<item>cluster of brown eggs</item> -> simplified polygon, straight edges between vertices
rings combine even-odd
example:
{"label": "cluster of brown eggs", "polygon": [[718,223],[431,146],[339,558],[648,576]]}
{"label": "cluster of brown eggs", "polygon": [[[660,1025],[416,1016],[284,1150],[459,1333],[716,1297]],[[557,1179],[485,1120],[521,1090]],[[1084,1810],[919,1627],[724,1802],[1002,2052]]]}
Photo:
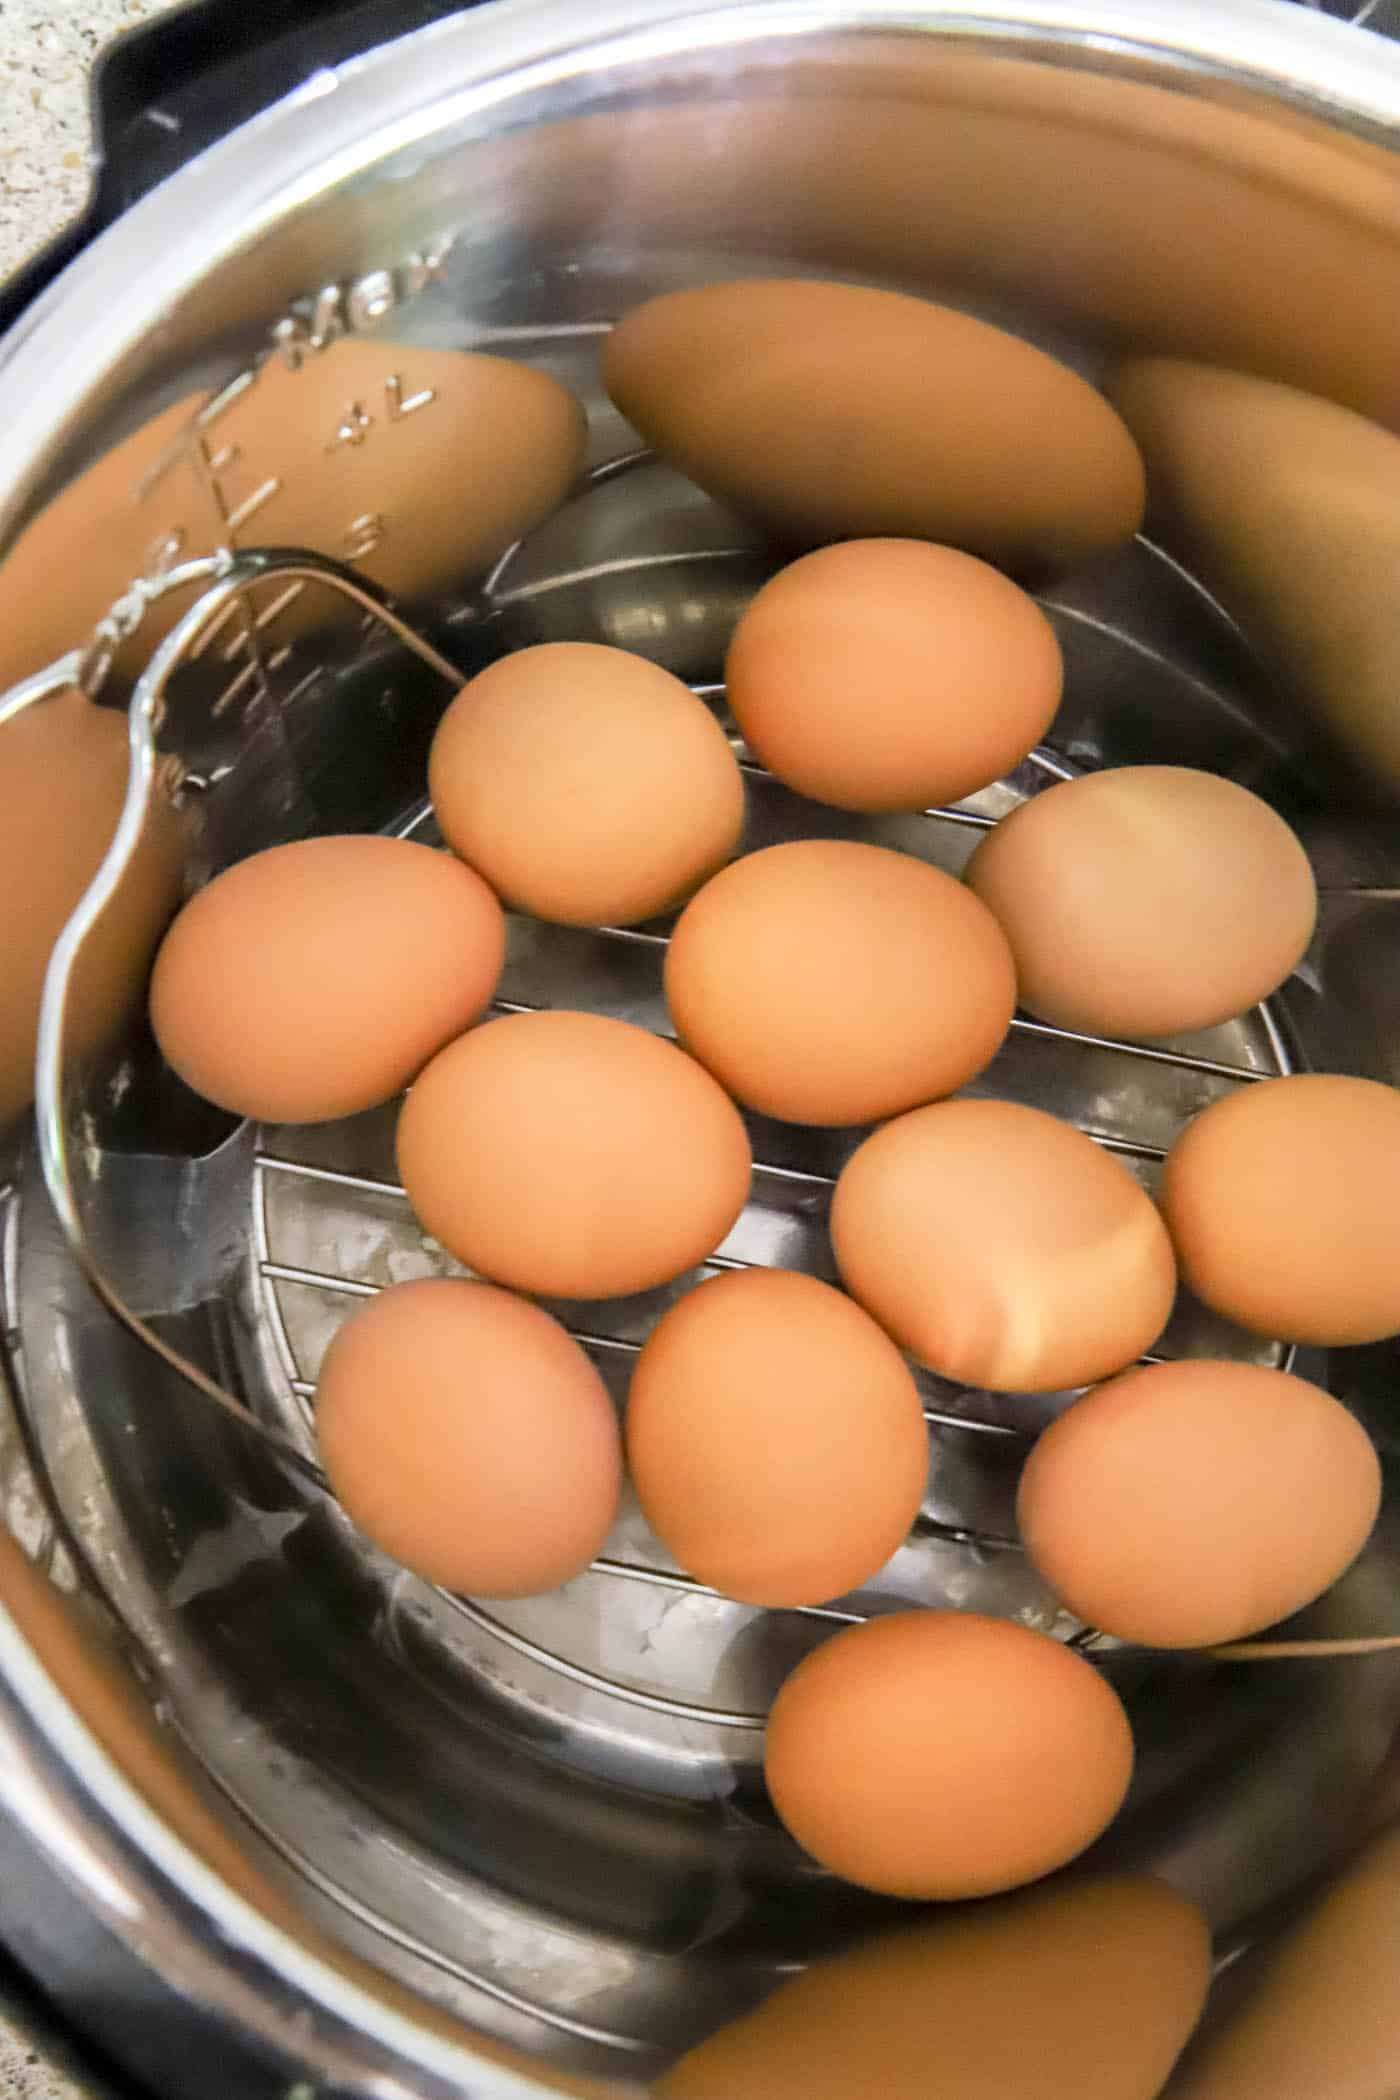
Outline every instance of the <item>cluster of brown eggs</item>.
{"label": "cluster of brown eggs", "polygon": [[[233,1111],[281,1123],[349,1116],[410,1088],[398,1124],[399,1174],[423,1229],[469,1275],[392,1286],[345,1324],[324,1360],[316,1423],[327,1474],[350,1515],[390,1554],[436,1583],[490,1597],[547,1590],[586,1568],[614,1523],[625,1462],[646,1517],[681,1569],[732,1598],[765,1607],[816,1604],[861,1588],[902,1544],[925,1496],[929,1458],[921,1398],[907,1359],[972,1386],[1053,1393],[1088,1387],[1041,1437],[1022,1475],[1019,1529],[1031,1560],[1071,1611],[1106,1632],[1164,1648],[1223,1644],[1274,1623],[1322,1593],[1362,1550],[1379,1506],[1379,1463],[1360,1425],[1325,1391],[1283,1372],[1216,1360],[1135,1365],[1167,1325],[1181,1273],[1204,1302],[1256,1334],[1325,1344],[1371,1340],[1400,1327],[1400,1291],[1382,1227],[1400,1161],[1400,1098],[1369,1081],[1319,1075],[1259,1081],[1203,1110],[1167,1159],[1159,1209],[1120,1158],[1052,1115],[978,1091],[1020,1004],[1051,1028],[1138,1042],[1221,1023],[1274,992],[1307,950],[1317,901],[1306,852],[1282,818],[1240,785],[1181,767],[1125,767],[1045,785],[991,828],[960,875],[889,848],[832,837],[822,811],[915,811],[975,794],[1025,761],[1055,718],[1064,673],[1053,626],[995,561],[1090,553],[1131,531],[1142,508],[1142,462],[1102,395],[1029,346],[924,303],[840,287],[743,285],[653,301],[616,330],[605,363],[612,394],[642,432],[703,485],[801,539],[845,535],[781,568],[739,621],[726,661],[727,699],[747,752],[809,802],[814,836],[743,853],[744,772],[716,715],[683,684],[642,657],[593,644],[544,644],[499,660],[462,689],[436,734],[428,790],[449,853],[389,837],[308,839],[242,861],[193,897],[164,940],[151,987],[152,1024],[168,1060],[196,1090]],[[952,1897],[1015,1886],[1073,1858],[1117,1812],[1133,1767],[1130,1725],[1109,1683],[1068,1647],[1024,1627],[967,1614],[913,1610],[843,1631],[800,1665],[777,1698],[765,1754],[774,1806],[800,1843],[836,1872],[895,1895]],[[831,1200],[831,1247],[845,1290],[784,1269],[737,1269],[683,1292],[656,1321],[634,1367],[623,1439],[599,1373],[542,1300],[578,1303],[670,1285],[719,1249],[747,1201],[753,1157],[744,1111],[797,1124],[876,1127],[852,1146]],[[1007,436],[971,422],[925,473],[917,513],[871,453],[802,444],[801,393],[825,399],[835,338],[814,317],[831,296],[859,300],[896,394],[942,362],[1002,361],[1014,397],[1038,389],[1051,460],[999,460]],[[634,928],[679,905],[664,976],[678,1046],[639,1026],[581,1011],[515,1011],[482,1024],[507,952],[503,907],[569,925]],[[806,346],[783,448],[757,465],[741,387],[763,391],[795,341]],[[749,331],[740,365],[695,362],[716,299]]]}

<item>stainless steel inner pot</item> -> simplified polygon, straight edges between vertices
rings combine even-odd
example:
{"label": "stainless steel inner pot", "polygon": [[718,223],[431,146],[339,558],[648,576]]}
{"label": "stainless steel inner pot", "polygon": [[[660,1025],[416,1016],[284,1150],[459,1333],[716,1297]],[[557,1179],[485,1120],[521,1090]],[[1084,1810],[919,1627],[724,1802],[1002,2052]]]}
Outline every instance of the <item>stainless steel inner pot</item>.
{"label": "stainless steel inner pot", "polygon": [[[1062,1614],[1014,1548],[1012,1502],[1020,1455],[1055,1403],[925,1384],[936,1462],[922,1524],[870,1593],[829,1608],[763,1615],[687,1582],[630,1510],[596,1569],[554,1597],[489,1607],[436,1594],[371,1551],[330,1503],[132,1337],[93,1298],[49,1206],[26,1118],[1,1153],[0,1258],[11,1401],[0,1430],[4,1514],[27,1551],[117,1629],[204,1819],[139,1800],[116,1721],[15,1569],[0,1626],[0,1770],[22,1951],[176,2090],[209,2082],[189,2052],[216,2035],[232,2090],[554,2092],[571,2076],[640,2082],[786,1975],[892,1912],[813,1869],[774,1825],[758,1776],[763,1712],[784,1672],[836,1624],[902,1599],[1004,1612],[1090,1645],[1129,1700],[1141,1751],[1131,1804],[1095,1857],[1154,1868],[1205,1905],[1225,1963],[1367,1826],[1400,1716],[1400,1667],[1391,1655],[1244,1669],[1115,1649]],[[500,0],[319,77],[155,192],[63,275],[1,345],[0,514],[12,538],[67,501],[60,646],[90,644],[82,587],[147,477],[198,471],[203,521],[147,567],[264,539],[256,493],[306,454],[319,359],[347,336],[375,347],[375,384],[412,390],[414,352],[473,346],[562,377],[589,409],[588,472],[552,515],[492,563],[436,578],[407,611],[464,671],[503,647],[574,636],[642,649],[714,698],[732,622],[781,554],[638,446],[599,386],[597,348],[614,317],[655,290],[750,273],[824,274],[929,293],[1016,328],[1094,376],[1124,347],[1199,357],[1291,382],[1393,423],[1400,417],[1400,52],[1322,15],[1266,0],[1006,0],[1006,5],[604,4]],[[1270,1007],[1188,1042],[1131,1049],[1020,1022],[985,1085],[1065,1114],[1123,1154],[1151,1187],[1165,1146],[1199,1106],[1264,1074],[1313,1066],[1399,1080],[1397,793],[1260,661],[1226,609],[1154,537],[1044,588],[1070,673],[1052,743],[1014,777],[949,813],[849,822],[753,781],[755,843],[823,826],[896,844],[956,871],[988,822],[1063,770],[1144,759],[1211,765],[1272,797],[1308,840],[1324,895],[1315,951]],[[317,1130],[238,1128],[175,1097],[140,1046],[109,1067],[82,1127],[87,1226],[119,1294],[170,1345],[304,1449],[317,1364],[335,1325],[368,1290],[440,1267],[395,1186],[388,1112]],[[307,827],[427,829],[422,760],[445,690],[384,640],[279,661],[276,621],[184,669],[160,741],[184,760],[189,875]],[[515,921],[505,1001],[587,1005],[661,1028],[661,942]],[[719,1260],[828,1269],[823,1206],[849,1138],[757,1123],[754,1198]],[[335,405],[327,440],[385,445],[383,500],[335,521],[321,553],[358,557],[413,517],[379,393]],[[1400,1632],[1400,1555],[1392,1506],[1371,1549],[1307,1630]],[[1392,1467],[1396,1353],[1391,1346],[1297,1359],[1359,1410]],[[630,1357],[667,1293],[566,1310],[623,1400]],[[1188,1308],[1166,1350],[1294,1359]],[[289,1894],[317,1932],[408,1988],[387,2000],[259,1898],[264,1886]],[[121,610],[104,702],[120,702],[153,632],[140,594]]]}

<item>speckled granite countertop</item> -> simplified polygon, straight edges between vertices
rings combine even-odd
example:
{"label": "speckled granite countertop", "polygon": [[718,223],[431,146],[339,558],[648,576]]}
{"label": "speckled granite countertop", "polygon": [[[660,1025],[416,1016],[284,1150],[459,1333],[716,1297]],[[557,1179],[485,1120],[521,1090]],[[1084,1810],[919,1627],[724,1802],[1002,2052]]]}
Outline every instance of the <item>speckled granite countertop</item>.
{"label": "speckled granite countertop", "polygon": [[112,2086],[105,2073],[82,2060],[53,2026],[51,2015],[42,2008],[28,1983],[0,1956],[0,2100],[138,2100],[133,2090]]}
{"label": "speckled granite countertop", "polygon": [[79,211],[87,193],[89,176],[88,74],[95,54],[110,38],[171,6],[174,0],[0,0],[0,278],[5,276]]}

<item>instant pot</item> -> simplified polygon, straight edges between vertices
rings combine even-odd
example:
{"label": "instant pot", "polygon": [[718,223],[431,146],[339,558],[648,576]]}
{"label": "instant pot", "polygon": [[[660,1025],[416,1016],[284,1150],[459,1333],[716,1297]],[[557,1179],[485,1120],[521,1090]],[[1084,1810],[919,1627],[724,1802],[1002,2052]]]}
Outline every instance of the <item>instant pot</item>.
{"label": "instant pot", "polygon": [[[1067,1623],[1007,1536],[1018,1455],[1045,1416],[1023,1395],[933,1395],[934,1492],[910,1547],[849,1607],[766,1613],[734,1604],[663,1563],[635,1511],[594,1569],[556,1596],[488,1608],[419,1585],[362,1541],[304,1468],[316,1361],[345,1306],[422,1265],[381,1117],[311,1131],[251,1131],[178,1098],[139,1046],[64,1110],[52,1091],[0,1135],[0,1510],[0,1939],[74,2030],[159,2094],[506,2096],[636,2090],[787,1977],[888,1922],[892,1908],[818,1873],[775,1825],[759,1780],[762,1718],[781,1678],[835,1624],[903,1599],[1006,1613],[1080,1643],[1124,1692],[1140,1741],[1135,1792],[1097,1860],[1158,1873],[1201,1904],[1214,1928],[1223,2019],[1265,1944],[1390,1820],[1400,1660],[1386,1652],[1235,1667],[1126,1649]],[[1228,365],[1400,427],[1400,48],[1400,5],[1245,0],[770,0],[316,4],[293,12],[207,0],[118,45],[98,76],[101,167],[88,217],[1,296],[0,787],[8,731],[72,687],[119,711],[172,622],[175,591],[273,539],[375,570],[414,633],[463,675],[505,647],[572,636],[637,648],[715,697],[733,621],[778,559],[759,533],[643,450],[601,388],[598,347],[615,317],[654,292],[743,275],[826,276],[929,294],[1021,332],[1093,378],[1137,350]],[[1256,650],[1254,637],[1153,520],[1130,548],[1040,588],[1067,657],[1070,706],[1051,743],[1073,767],[1149,759],[1211,766],[1264,792],[1298,824],[1319,875],[1323,912],[1309,963],[1271,1007],[1186,1044],[1149,1050],[1024,1028],[1002,1082],[1145,1160],[1239,1079],[1312,1066],[1399,1080],[1400,775]],[[155,810],[167,785],[181,880],[295,830],[422,825],[422,766],[444,683],[373,617],[331,645],[267,589],[191,657],[133,745]],[[510,459],[433,439],[427,361],[470,347],[562,379],[589,411],[583,475],[514,531]],[[1304,1630],[1353,1638],[1400,1633],[1396,1351],[1389,1345],[1299,1361],[1363,1415],[1393,1488],[1372,1548]],[[519,1005],[579,1003],[660,1025],[658,958],[645,943],[517,923],[502,994]],[[745,1258],[819,1270],[831,1156],[769,1129],[745,1225]],[[588,1342],[620,1397],[647,1307],[589,1307]],[[101,983],[112,1026],[138,1004],[148,922]],[[319,503],[319,461],[342,449],[364,470],[350,509]],[[63,750],[25,786],[63,826]],[[976,828],[1016,801],[1014,780],[962,821]],[[1383,1971],[1400,1952],[1394,1929],[1358,1952]],[[1176,1338],[1185,1354],[1225,1346],[1203,1325]],[[433,547],[412,544],[432,484]],[[54,1160],[82,1191],[66,1211]],[[24,881],[0,914],[24,922]]]}

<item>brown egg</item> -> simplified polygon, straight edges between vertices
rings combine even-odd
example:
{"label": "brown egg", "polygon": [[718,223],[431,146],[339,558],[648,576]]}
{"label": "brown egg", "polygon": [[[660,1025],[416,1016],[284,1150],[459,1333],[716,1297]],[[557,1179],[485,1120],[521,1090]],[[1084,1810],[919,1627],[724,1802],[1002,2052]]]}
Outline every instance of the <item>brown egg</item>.
{"label": "brown egg", "polygon": [[813,1604],[859,1587],[901,1546],[919,1509],[929,1472],[927,1434],[918,1392],[903,1358],[874,1322],[832,1286],[791,1271],[753,1269],[720,1276],[683,1297],[654,1327],[632,1373],[626,1424],[628,1464],[644,1513],[682,1568],[740,1601],[769,1606]]}
{"label": "brown egg", "polygon": [[1001,922],[1015,956],[1021,1001],[1033,1014],[1059,1027],[1131,1039],[1151,1038],[1208,1027],[1239,1014],[1277,989],[1307,951],[1316,915],[1316,890],[1306,854],[1290,828],[1264,802],[1229,780],[1184,767],[1136,766],[1110,769],[1052,787],[1023,804],[986,836],[969,861],[965,880]]}
{"label": "brown egg", "polygon": [[1170,1316],[1177,1280],[1170,1242],[1153,1204],[1119,1160],[1080,1132],[1037,1109],[997,1101],[961,1100],[928,1106],[884,1125],[858,1148],[838,1179],[831,1212],[832,1239],[847,1288],[905,1349],[945,1377],[989,1388],[1053,1391],[1090,1382],[1128,1365],[1158,1337]]}
{"label": "brown egg", "polygon": [[1400,1094],[1385,1084],[1341,1075],[1303,1074],[1244,1085],[1195,1117],[1173,1146],[1164,1169],[1161,1203],[1183,1274],[1197,1295],[1225,1316],[1258,1334],[1329,1347],[1376,1341],[1400,1328],[1400,1270],[1391,1241],[1400,1209]]}
{"label": "brown egg", "polygon": [[1022,1474],[1017,1515],[1026,1550],[1040,1573],[1072,1611],[1107,1633],[1159,1648],[1209,1646],[1242,1638],[1299,1610],[1339,1578],[1365,1545],[1379,1509],[1380,1471],[1375,1451],[1356,1419],[1331,1396],[1300,1378],[1258,1366],[1199,1360],[1141,1366],[1099,1387],[1067,1409],[1040,1437]]}
{"label": "brown egg", "polygon": [[[576,399],[550,376],[502,358],[345,338],[292,370],[273,358],[251,385],[185,398],[124,439],[41,511],[0,565],[0,689],[83,642],[134,579],[154,570],[163,547],[169,559],[185,561],[221,545],[306,547],[352,561],[391,594],[413,601],[479,571],[562,500],[582,464],[586,420]],[[191,589],[160,600],[121,656],[122,669],[133,674],[194,597]],[[306,626],[327,602],[316,592],[274,616],[278,634]],[[264,611],[288,586],[270,585],[260,604]]]}
{"label": "brown egg", "polygon": [[[0,792],[6,812],[0,830],[0,892],[12,905],[0,917],[0,1133],[33,1099],[38,1018],[45,977],[54,944],[100,866],[120,819],[128,781],[126,716],[96,707],[71,688],[0,721]],[[87,946],[86,966],[72,984],[65,1044],[70,1055],[91,1051],[120,1025],[138,1001],[153,950],[179,893],[181,857],[180,826],[167,805],[157,804],[120,894],[107,909],[103,938]]]}
{"label": "brown egg", "polygon": [[665,987],[671,1012],[685,1045],[744,1103],[784,1120],[836,1126],[874,1120],[954,1090],[990,1061],[1004,1038],[1015,1005],[1014,971],[1007,946],[990,914],[954,879],[912,858],[885,849],[845,841],[808,840],[773,846],[736,862],[708,883],[683,912],[666,956]]}
{"label": "brown egg", "polygon": [[1048,1636],[1005,1620],[954,1611],[911,1611],[882,1616],[839,1633],[806,1658],[782,1686],[769,1719],[764,1771],[776,1812],[799,1844],[833,1872],[876,1891],[905,1898],[949,1900],[996,1893],[1039,1878],[1080,1854],[1113,1819],[1126,1793],[1133,1762],[1132,1736],[1122,1704],[1093,1666]]}
{"label": "brown egg", "polygon": [[1400,2090],[1400,1997],[1395,1990],[1391,1955],[1400,1939],[1400,1830],[1393,1829],[1373,1841],[1279,1944],[1266,1950],[1264,1970],[1238,2009],[1209,2029],[1172,2090],[1172,2100],[1387,2100]]}
{"label": "brown egg", "polygon": [[624,316],[604,350],[604,380],[615,403],[646,439],[710,494],[755,517],[781,537],[802,541],[887,536],[937,539],[1012,565],[1079,560],[1121,543],[1139,526],[1144,500],[1143,468],[1134,443],[1104,398],[1075,373],[1022,340],[955,310],[896,293],[821,281],[754,279],[663,294]]}
{"label": "brown egg", "polygon": [[1154,503],[1166,533],[1234,616],[1280,677],[1324,718],[1354,753],[1392,783],[1400,779],[1400,716],[1394,697],[1400,682],[1400,630],[1393,616],[1393,587],[1400,550],[1400,438],[1350,410],[1287,385],[1214,366],[1154,357],[1129,361],[1114,379],[1114,396],[1150,460]]}
{"label": "brown egg", "polygon": [[432,745],[428,782],[446,841],[511,903],[543,918],[575,924],[632,923],[671,907],[727,859],[739,840],[744,814],[743,779],[723,731],[705,704],[666,670],[625,650],[567,641],[526,648],[486,668],[461,691],[443,718]]}
{"label": "brown egg", "polygon": [[442,1051],[414,1085],[399,1119],[398,1170],[424,1227],[469,1267],[522,1290],[572,1298],[605,1297],[643,1290],[677,1276],[712,1252],[729,1232],[747,1199],[752,1161],[746,1131],[733,1105],[700,1066],[669,1043],[632,1024],[582,1012],[534,1012],[499,1018]]}
{"label": "brown egg", "polygon": [[480,878],[447,855],[411,842],[371,834],[310,838],[269,849],[231,866],[195,895],[175,920],[157,956],[150,994],[151,1021],[164,1057],[191,1087],[226,1110],[271,1121],[313,1122],[355,1113],[392,1097],[442,1046],[474,1021],[493,995],[504,957],[504,921],[498,902]]}
{"label": "brown egg", "polygon": [[1202,2010],[1210,1978],[1210,1936],[1196,1908],[1164,1883],[1146,1876],[1123,1875],[1027,1891],[883,1935],[783,1981],[767,2000],[687,2053],[658,2083],[664,2100],[880,2100],[1154,2100]]}
{"label": "brown egg", "polygon": [[452,1278],[398,1284],[365,1304],[339,1329],[324,1359],[317,1390],[315,1427],[332,1489],[354,1520],[384,1551],[431,1582],[482,1596],[517,1597],[553,1589],[584,1569],[598,1552],[616,1515],[621,1479],[620,1441],[614,1409],[599,1373],[579,1345],[543,1310],[490,1285]]}
{"label": "brown egg", "polygon": [[1010,771],[1044,735],[1059,705],[1064,668],[1054,628],[1036,603],[990,565],[955,550],[914,540],[859,540],[817,550],[783,570],[759,592],[737,627],[725,664],[729,704],[751,750],[774,774],[804,794],[837,807],[863,811],[912,810],[958,800]]}

